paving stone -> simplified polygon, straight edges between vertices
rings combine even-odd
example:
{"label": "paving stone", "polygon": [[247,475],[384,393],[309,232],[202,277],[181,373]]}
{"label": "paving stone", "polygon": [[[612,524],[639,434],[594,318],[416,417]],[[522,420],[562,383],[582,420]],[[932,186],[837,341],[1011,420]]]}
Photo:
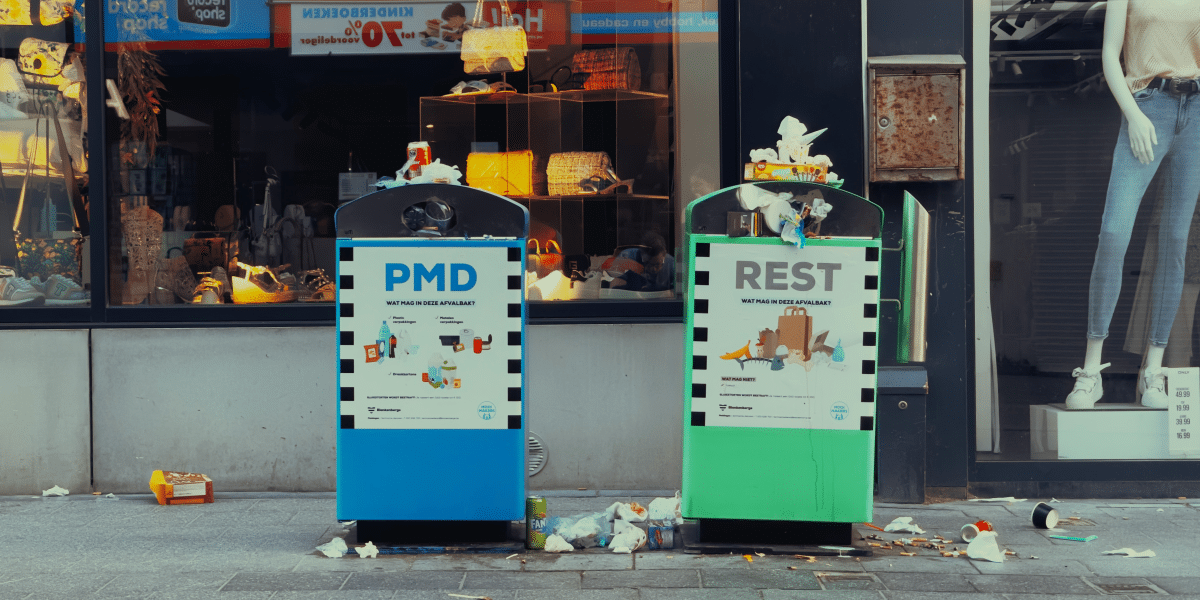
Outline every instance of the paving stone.
{"label": "paving stone", "polygon": [[[526,560],[524,571],[590,571],[613,570],[629,570],[634,568],[634,558],[629,554],[622,554],[606,553],[602,554],[590,553],[579,553],[543,554],[529,554],[521,556]],[[515,558],[510,562],[516,562],[520,567],[520,560]]]}
{"label": "paving stone", "polygon": [[815,590],[821,588],[814,574],[808,571],[794,571],[779,569],[752,569],[704,569],[700,570],[703,587],[708,588],[743,588],[766,589],[800,589]]}
{"label": "paving stone", "polygon": [[234,574],[230,572],[165,572],[153,575],[137,574],[122,574],[115,577],[94,595],[98,598],[143,598],[154,593],[169,590],[173,592],[200,591],[217,592]]}
{"label": "paving stone", "polygon": [[573,590],[580,589],[580,574],[573,572],[539,572],[535,573],[517,572],[485,572],[471,571],[466,573],[466,578],[461,586],[463,590],[484,589],[540,589]]}
{"label": "paving stone", "polygon": [[1194,577],[1163,577],[1155,576],[1149,578],[1150,583],[1156,585],[1172,595],[1200,595],[1200,578]]}
{"label": "paving stone", "polygon": [[274,598],[275,592],[262,591],[254,592],[204,592],[188,591],[178,592],[170,590],[165,590],[146,597],[146,600],[265,600]]}
{"label": "paving stone", "polygon": [[[286,591],[278,592],[271,596],[271,600],[390,600],[396,596],[396,592],[391,590],[354,590],[344,591]],[[500,600],[498,597],[493,600]]]}
{"label": "paving stone", "polygon": [[881,594],[888,600],[962,600],[967,597],[970,600],[1006,600],[1005,596],[1000,594],[980,593],[976,593],[966,596],[960,592],[932,592],[910,591],[882,591]]}
{"label": "paving stone", "polygon": [[875,574],[889,590],[904,590],[934,592],[972,592],[976,589],[967,581],[965,575],[956,574],[885,572]]}
{"label": "paving stone", "polygon": [[[776,568],[785,569],[795,566],[795,570],[814,571],[847,572],[864,572],[861,562],[852,558],[820,557],[813,563],[803,559],[798,559],[792,555],[768,555],[763,557],[754,557],[754,563],[747,563],[739,557],[745,567],[750,568]],[[709,564],[698,568],[712,568],[725,565],[713,565]]]}
{"label": "paving stone", "polygon": [[0,581],[0,598],[20,598],[33,594],[41,594],[63,598],[73,598],[90,596],[114,579],[113,574],[97,573],[82,574],[72,573],[18,576]]}
{"label": "paving stone", "polygon": [[[679,569],[723,568],[749,568],[751,564],[740,555],[718,554],[687,554],[678,551],[670,553],[652,552],[636,553],[634,568],[638,570]],[[760,559],[756,556],[756,561]]]}
{"label": "paving stone", "polygon": [[[1154,593],[1166,594],[1166,592],[1146,579],[1139,577],[1114,577],[1095,576],[1083,578],[1085,582],[1094,585],[1101,594],[1108,594],[1103,587],[1105,585],[1125,585],[1144,586],[1154,590]],[[1114,595],[1123,593],[1120,591],[1115,591]],[[1144,595],[1139,593],[1138,595]]]}
{"label": "paving stone", "polygon": [[761,590],[764,600],[811,600],[815,599],[824,600],[884,600],[883,592],[871,590],[827,590],[819,592],[796,590],[778,590],[767,589]]}
{"label": "paving stone", "polygon": [[[504,555],[488,554],[465,554],[423,555],[411,558],[411,566],[408,570],[417,571],[522,571],[521,556],[514,557],[506,560]],[[357,559],[361,561],[370,561],[379,559]]]}
{"label": "paving stone", "polygon": [[861,564],[866,572],[910,572],[975,574],[980,573],[973,565],[971,560],[966,558],[949,558],[938,556],[928,556],[908,557],[896,556],[861,560]]}
{"label": "paving stone", "polygon": [[823,589],[830,591],[869,590],[879,590],[884,589],[884,585],[875,574],[848,572],[826,572],[820,571],[814,573]]}
{"label": "paving stone", "polygon": [[611,588],[700,588],[700,576],[696,570],[645,570],[643,571],[587,571],[582,574],[582,588],[587,589]]}
{"label": "paving stone", "polygon": [[762,600],[764,593],[754,589],[681,589],[657,588],[641,588],[640,593],[640,600]]}
{"label": "paving stone", "polygon": [[965,579],[981,592],[998,593],[1073,594],[1087,595],[1098,593],[1078,577],[1066,577],[1034,575],[970,575]]}
{"label": "paving stone", "polygon": [[[586,590],[571,590],[570,600],[639,600],[639,589],[608,589]],[[523,589],[516,593],[518,600],[565,600],[562,591],[552,590],[533,590]],[[493,600],[498,600],[493,595]]]}
{"label": "paving stone", "polygon": [[1115,556],[1107,556],[1100,559],[1081,559],[1082,563],[1098,575],[1116,577],[1171,577],[1187,573],[1195,573],[1195,562],[1183,560],[1169,560],[1162,557],[1145,559],[1132,559]]}
{"label": "paving stone", "polygon": [[1039,559],[1030,559],[1026,553],[1022,553],[1022,558],[1007,557],[1004,563],[995,563],[983,561],[973,561],[973,566],[980,572],[984,574],[1011,575],[1049,575],[1072,576],[1085,576],[1093,574],[1091,570],[1079,560],[1065,559],[1052,559],[1043,557]]}
{"label": "paving stone", "polygon": [[399,572],[411,570],[412,557],[392,555],[382,555],[376,558],[369,559],[357,558],[348,555],[342,558],[330,558],[323,555],[306,555],[301,557],[292,570],[299,572],[314,571],[331,572],[335,571],[354,572]]}
{"label": "paving stone", "polygon": [[396,573],[352,573],[341,588],[346,590],[459,590],[466,573],[460,572],[434,571],[424,571],[420,572],[409,571]]}
{"label": "paving stone", "polygon": [[223,586],[219,591],[302,591],[335,590],[340,589],[347,579],[347,573],[238,573]]}

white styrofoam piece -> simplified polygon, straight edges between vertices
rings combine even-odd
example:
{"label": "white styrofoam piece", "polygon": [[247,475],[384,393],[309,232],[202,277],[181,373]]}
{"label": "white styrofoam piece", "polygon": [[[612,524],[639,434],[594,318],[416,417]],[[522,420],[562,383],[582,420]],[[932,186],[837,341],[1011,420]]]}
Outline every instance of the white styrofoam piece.
{"label": "white styrofoam piece", "polygon": [[1030,432],[1031,458],[1035,460],[1064,460],[1189,459],[1200,458],[1197,454],[1171,455],[1168,450],[1168,415],[1166,409],[1149,409],[1137,404],[1105,403],[1088,410],[1067,410],[1064,404],[1034,405],[1030,407]]}

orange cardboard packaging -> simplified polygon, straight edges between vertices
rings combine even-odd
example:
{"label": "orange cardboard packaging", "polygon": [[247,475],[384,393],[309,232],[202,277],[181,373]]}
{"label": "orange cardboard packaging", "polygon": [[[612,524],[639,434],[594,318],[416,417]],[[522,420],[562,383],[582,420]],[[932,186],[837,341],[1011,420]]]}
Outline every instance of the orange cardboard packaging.
{"label": "orange cardboard packaging", "polygon": [[212,480],[204,474],[156,470],[152,475],[149,485],[160,505],[214,503]]}

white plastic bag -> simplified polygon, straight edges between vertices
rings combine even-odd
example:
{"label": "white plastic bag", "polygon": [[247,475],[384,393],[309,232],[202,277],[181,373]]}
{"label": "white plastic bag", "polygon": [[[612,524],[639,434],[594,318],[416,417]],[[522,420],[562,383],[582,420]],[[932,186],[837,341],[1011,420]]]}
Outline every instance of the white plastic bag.
{"label": "white plastic bag", "polygon": [[544,548],[546,552],[555,553],[570,552],[574,550],[574,547],[561,536],[556,534],[551,534],[546,539],[545,547]]}
{"label": "white plastic bag", "polygon": [[614,523],[614,535],[609,545],[614,553],[631,553],[637,550],[647,543],[647,533],[638,527],[618,518]]}
{"label": "white plastic bag", "polygon": [[981,531],[969,544],[967,550],[967,554],[969,558],[977,560],[983,560],[1000,563],[1004,562],[1005,557],[1003,552],[998,545],[996,532],[992,531]]}
{"label": "white plastic bag", "polygon": [[646,520],[646,511],[644,508],[640,514],[632,508],[630,504],[615,502],[607,508],[605,512],[608,521],[623,520],[629,522],[640,522]]}

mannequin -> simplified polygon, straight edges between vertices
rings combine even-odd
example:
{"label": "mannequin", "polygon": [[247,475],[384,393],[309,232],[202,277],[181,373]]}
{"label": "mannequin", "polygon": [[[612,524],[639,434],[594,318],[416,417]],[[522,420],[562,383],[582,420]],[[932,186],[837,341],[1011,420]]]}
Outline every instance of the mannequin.
{"label": "mannequin", "polygon": [[1163,357],[1182,292],[1184,260],[1190,223],[1200,188],[1200,0],[1112,0],[1107,5],[1102,54],[1104,75],[1123,115],[1108,190],[1090,286],[1087,343],[1083,368],[1074,369],[1075,385],[1065,401],[1069,409],[1090,409],[1102,396],[1100,371],[1110,365],[1100,360],[1121,285],[1121,273],[1139,203],[1154,176],[1163,167],[1163,212],[1159,230],[1158,261],[1151,287],[1151,319],[1148,344],[1137,385],[1142,405],[1162,409],[1168,405]]}

